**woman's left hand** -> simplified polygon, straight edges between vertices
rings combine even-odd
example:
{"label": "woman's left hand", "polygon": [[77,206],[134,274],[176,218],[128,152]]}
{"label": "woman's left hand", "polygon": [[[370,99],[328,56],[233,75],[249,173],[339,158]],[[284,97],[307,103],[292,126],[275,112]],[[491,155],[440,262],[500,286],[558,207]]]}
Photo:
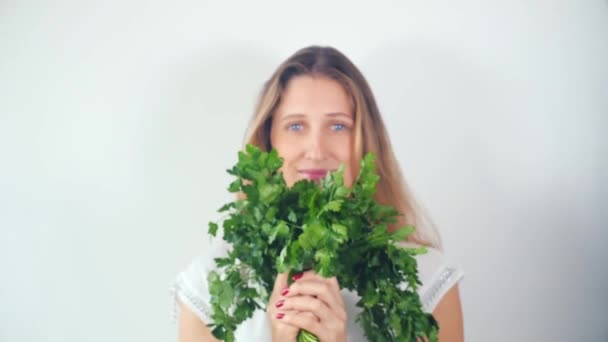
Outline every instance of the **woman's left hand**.
{"label": "woman's left hand", "polygon": [[295,282],[289,287],[285,289],[275,303],[279,313],[275,318],[284,324],[288,324],[308,331],[317,336],[321,342],[341,342],[346,341],[347,333],[347,322],[348,318],[338,282],[336,278],[324,278],[311,270],[294,276]]}

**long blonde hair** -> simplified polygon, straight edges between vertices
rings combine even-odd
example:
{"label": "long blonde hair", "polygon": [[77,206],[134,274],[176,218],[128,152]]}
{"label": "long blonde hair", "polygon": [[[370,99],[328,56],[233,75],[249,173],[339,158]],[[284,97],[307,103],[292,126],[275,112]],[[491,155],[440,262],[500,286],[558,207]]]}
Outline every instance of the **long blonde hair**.
{"label": "long blonde hair", "polygon": [[398,162],[394,154],[388,135],[373,94],[365,78],[355,65],[344,55],[333,47],[309,46],[298,51],[281,64],[268,81],[265,82],[261,92],[243,144],[253,144],[266,151],[272,150],[270,135],[273,117],[290,79],[297,76],[306,75],[317,77],[327,77],[340,83],[352,100],[355,117],[355,133],[354,148],[355,156],[360,160],[367,152],[375,153],[377,170],[380,177],[375,198],[379,203],[393,205],[400,213],[397,223],[389,227],[390,231],[406,225],[414,225],[416,229],[408,241],[441,249],[441,239],[433,222],[417,203],[402,175]]}

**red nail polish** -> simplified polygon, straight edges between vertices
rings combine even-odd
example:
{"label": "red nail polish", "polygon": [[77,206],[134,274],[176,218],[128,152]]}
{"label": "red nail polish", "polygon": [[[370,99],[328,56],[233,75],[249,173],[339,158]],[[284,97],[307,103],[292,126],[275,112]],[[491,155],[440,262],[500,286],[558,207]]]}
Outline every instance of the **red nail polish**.
{"label": "red nail polish", "polygon": [[302,278],[303,274],[304,273],[299,273],[295,274],[293,277],[292,275],[292,280],[295,281],[296,281],[301,278]]}
{"label": "red nail polish", "polygon": [[277,319],[281,319],[283,318],[285,314],[283,313],[278,313],[276,316]]}
{"label": "red nail polish", "polygon": [[289,288],[284,288],[286,289],[282,290],[281,295],[284,296],[288,294],[289,290]]}
{"label": "red nail polish", "polygon": [[279,308],[283,306],[284,304],[284,300],[281,300],[279,301],[274,305],[278,308]]}

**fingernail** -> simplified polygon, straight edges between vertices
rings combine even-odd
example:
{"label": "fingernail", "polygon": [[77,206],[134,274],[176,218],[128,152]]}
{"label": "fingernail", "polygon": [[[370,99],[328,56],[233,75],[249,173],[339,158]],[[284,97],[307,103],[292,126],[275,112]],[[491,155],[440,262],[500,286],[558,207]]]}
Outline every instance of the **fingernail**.
{"label": "fingernail", "polygon": [[284,304],[284,300],[281,300],[279,301],[274,305],[278,308],[279,308],[283,306]]}
{"label": "fingernail", "polygon": [[282,290],[281,295],[284,296],[288,294],[289,290],[289,288],[284,288],[286,289]]}
{"label": "fingernail", "polygon": [[277,319],[281,319],[283,318],[285,314],[283,313],[278,313],[276,316]]}
{"label": "fingernail", "polygon": [[292,279],[293,281],[297,281],[298,279],[302,278],[303,274],[304,273],[298,273],[299,274],[295,274],[293,277],[292,275]]}

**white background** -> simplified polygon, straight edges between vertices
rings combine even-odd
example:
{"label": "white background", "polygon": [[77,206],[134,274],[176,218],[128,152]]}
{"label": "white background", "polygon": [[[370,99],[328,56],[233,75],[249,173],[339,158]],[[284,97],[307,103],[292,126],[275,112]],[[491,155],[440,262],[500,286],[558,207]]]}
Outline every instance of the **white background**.
{"label": "white background", "polygon": [[607,128],[608,102],[608,1],[431,1],[317,2],[249,2],[71,1],[3,1],[0,5],[0,341],[175,341],[168,288],[174,277],[196,255],[205,251],[207,221],[217,218],[215,210],[232,198],[225,190],[230,179],[224,170],[234,164],[258,91],[275,67],[297,49],[310,44],[335,45],[361,68],[375,92],[407,179],[440,227],[448,255],[467,271],[461,286],[467,341],[608,341],[608,255]]}

